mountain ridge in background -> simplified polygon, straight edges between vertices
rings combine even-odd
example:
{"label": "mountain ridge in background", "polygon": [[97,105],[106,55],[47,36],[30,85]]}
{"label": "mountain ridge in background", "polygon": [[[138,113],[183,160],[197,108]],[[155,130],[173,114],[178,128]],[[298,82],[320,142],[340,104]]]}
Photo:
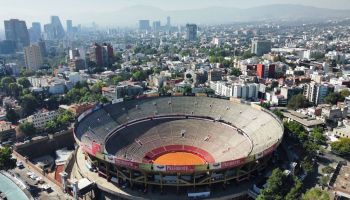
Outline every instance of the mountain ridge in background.
{"label": "mountain ridge in background", "polygon": [[82,22],[94,22],[102,26],[113,27],[137,27],[139,19],[148,19],[152,21],[160,20],[163,26],[166,22],[166,17],[171,16],[172,25],[191,23],[212,25],[215,24],[226,24],[240,22],[253,22],[286,21],[291,21],[306,20],[316,22],[320,22],[332,19],[341,19],[350,18],[350,10],[339,10],[292,4],[272,4],[270,5],[266,5],[248,8],[223,7],[225,5],[218,5],[214,7],[195,9],[169,10],[164,10],[160,8],[152,6],[137,5],[110,12],[93,12],[95,11],[84,12],[73,18],[73,21],[77,23]]}

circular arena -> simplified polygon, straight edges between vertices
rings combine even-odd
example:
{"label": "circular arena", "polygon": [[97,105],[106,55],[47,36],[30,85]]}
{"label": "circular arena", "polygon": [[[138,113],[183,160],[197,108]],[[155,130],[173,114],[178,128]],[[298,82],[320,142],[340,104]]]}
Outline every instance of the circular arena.
{"label": "circular arena", "polygon": [[217,98],[184,96],[174,96],[170,97],[156,97],[132,100],[111,104],[98,106],[85,112],[79,117],[74,130],[74,135],[77,142],[89,161],[97,168],[99,174],[109,180],[118,180],[118,184],[127,182],[129,186],[142,185],[145,189],[149,186],[159,187],[161,192],[165,187],[181,188],[186,187],[207,187],[217,184],[226,184],[230,181],[241,181],[249,179],[265,168],[272,153],[280,144],[283,136],[283,125],[277,117],[270,112],[254,104],[246,103],[235,100],[226,100]]}

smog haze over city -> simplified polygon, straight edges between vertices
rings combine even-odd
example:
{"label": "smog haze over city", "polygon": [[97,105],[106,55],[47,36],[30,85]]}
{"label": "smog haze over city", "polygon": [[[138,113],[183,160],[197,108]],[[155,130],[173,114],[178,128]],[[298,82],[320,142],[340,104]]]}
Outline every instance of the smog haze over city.
{"label": "smog haze over city", "polygon": [[196,200],[230,199],[235,200],[330,200],[350,199],[349,168],[350,144],[350,0],[0,0],[0,200],[105,200],[109,199]]}
{"label": "smog haze over city", "polygon": [[[51,0],[34,0],[30,1],[16,0],[0,0],[0,21],[10,17],[15,17],[25,19],[31,22],[33,21],[48,22],[48,16],[57,15],[74,20],[78,23],[85,25],[95,22],[104,26],[126,26],[131,27],[136,26],[135,19],[146,18],[154,20],[163,18],[168,15],[173,15],[173,22],[182,24],[190,22],[205,24],[212,24],[227,23],[243,21],[253,21],[258,20],[262,17],[279,19],[280,18],[272,13],[278,12],[278,8],[282,8],[290,12],[285,13],[281,18],[301,14],[298,10],[307,11],[313,13],[317,13],[317,18],[323,16],[318,13],[335,12],[339,9],[341,13],[350,11],[350,6],[348,0],[281,0],[221,0],[214,1],[210,0],[178,0],[174,1],[166,0],[78,0],[74,1],[66,0],[57,1]],[[262,16],[255,12],[263,9]],[[319,8],[324,9],[334,9],[329,11],[322,10],[318,11]],[[211,15],[212,11],[220,15]],[[221,9],[223,13],[218,13]],[[251,12],[249,16],[246,12]],[[307,17],[304,12],[303,16]],[[316,17],[312,14],[312,18]]]}

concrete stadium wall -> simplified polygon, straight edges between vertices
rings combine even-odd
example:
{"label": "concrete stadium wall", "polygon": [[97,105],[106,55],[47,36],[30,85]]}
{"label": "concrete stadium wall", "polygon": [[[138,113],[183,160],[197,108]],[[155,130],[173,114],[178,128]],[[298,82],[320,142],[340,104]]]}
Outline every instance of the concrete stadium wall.
{"label": "concrete stadium wall", "polygon": [[75,140],[74,139],[73,134],[73,130],[71,129],[61,133],[57,133],[51,137],[47,136],[36,140],[32,140],[31,142],[19,145],[15,147],[15,150],[20,154],[25,157],[26,157],[30,160],[34,158],[40,157],[48,154],[53,155],[55,151],[56,150],[61,149],[66,147],[69,149],[74,149]]}

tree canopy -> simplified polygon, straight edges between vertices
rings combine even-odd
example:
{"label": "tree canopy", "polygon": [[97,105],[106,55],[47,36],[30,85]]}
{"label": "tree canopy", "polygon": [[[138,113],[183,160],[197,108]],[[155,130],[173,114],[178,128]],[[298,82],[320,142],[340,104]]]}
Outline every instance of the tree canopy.
{"label": "tree canopy", "polygon": [[285,200],[299,199],[301,195],[302,183],[298,181],[291,176],[284,174],[282,170],[278,168],[273,170],[271,176],[268,178],[267,183],[267,187],[262,190],[259,195],[256,199],[259,200],[282,200],[287,199]]}
{"label": "tree canopy", "polygon": [[333,151],[339,154],[344,155],[350,155],[350,138],[340,138],[339,140],[332,143],[331,144],[332,151]]}
{"label": "tree canopy", "polygon": [[319,188],[313,188],[309,190],[304,194],[302,196],[302,200],[316,200],[314,199],[321,200],[330,200],[330,198],[329,194],[325,191],[324,191]]}
{"label": "tree canopy", "polygon": [[308,106],[308,102],[306,98],[302,95],[304,94],[300,94],[293,96],[288,102],[287,108],[288,107],[289,109],[293,109],[295,110],[300,108],[304,108]]}
{"label": "tree canopy", "polygon": [[0,148],[0,170],[7,170],[11,169],[15,167],[15,161],[16,160],[12,159],[12,151],[10,147],[2,147],[4,148]]}
{"label": "tree canopy", "polygon": [[37,100],[34,95],[30,94],[25,94],[21,99],[21,104],[23,115],[26,116],[33,114],[38,107],[39,105]]}
{"label": "tree canopy", "polygon": [[36,134],[36,129],[33,124],[34,123],[25,122],[19,125],[19,129],[24,135],[28,136],[32,136]]}

